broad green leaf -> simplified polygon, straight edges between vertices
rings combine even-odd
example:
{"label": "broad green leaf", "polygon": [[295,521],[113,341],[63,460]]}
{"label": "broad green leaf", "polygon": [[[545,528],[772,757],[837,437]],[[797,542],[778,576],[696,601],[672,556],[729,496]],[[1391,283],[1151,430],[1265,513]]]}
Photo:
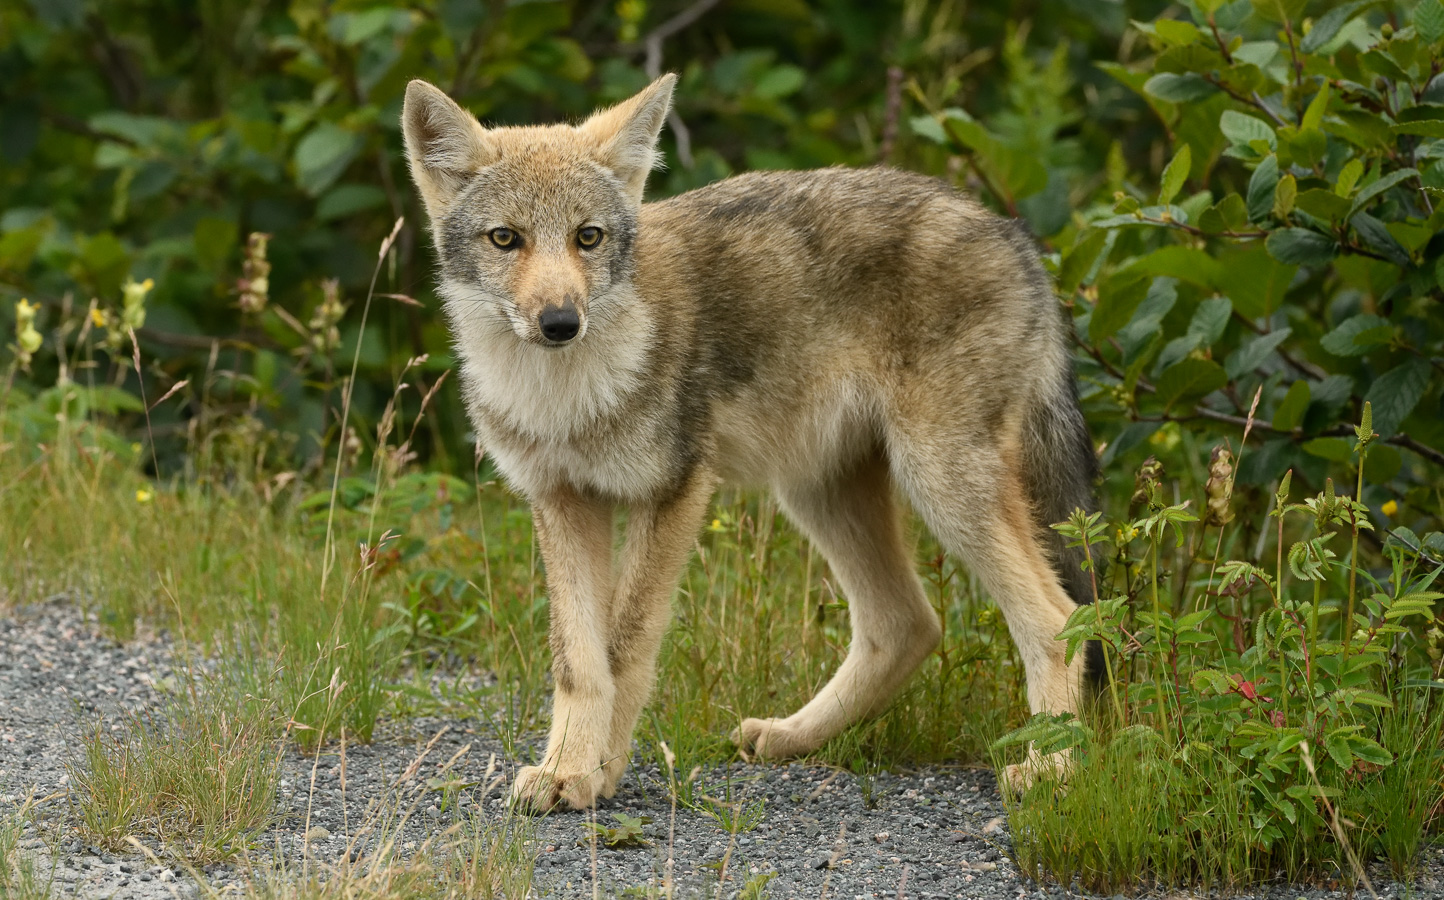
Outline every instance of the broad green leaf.
{"label": "broad green leaf", "polygon": [[1378,766],[1387,766],[1393,763],[1393,755],[1376,742],[1360,735],[1356,735],[1349,738],[1350,747],[1354,754],[1360,759]]}
{"label": "broad green leaf", "polygon": [[1216,204],[1205,211],[1199,218],[1198,225],[1204,232],[1211,234],[1239,231],[1249,225],[1247,206],[1242,197],[1236,193],[1230,193]]}
{"label": "broad green leaf", "polygon": [[1165,169],[1161,177],[1161,184],[1159,196],[1159,204],[1169,204],[1183,187],[1188,177],[1192,164],[1192,154],[1189,144],[1183,144]]}
{"label": "broad green leaf", "polygon": [[326,221],[343,218],[364,210],[376,208],[384,205],[387,199],[384,190],[373,185],[359,184],[344,184],[334,188],[323,196],[317,204],[316,213],[317,220]]}
{"label": "broad green leaf", "polygon": [[1128,265],[1128,271],[1157,276],[1167,276],[1205,287],[1213,287],[1221,270],[1218,262],[1206,252],[1196,248],[1170,244],[1138,258]]}
{"label": "broad green leaf", "polygon": [[1374,430],[1383,440],[1393,436],[1418,403],[1428,389],[1431,367],[1427,359],[1412,356],[1407,358],[1398,366],[1375,379],[1365,398],[1372,406]]}
{"label": "broad green leaf", "polygon": [[1324,742],[1325,748],[1329,756],[1340,769],[1347,769],[1352,766],[1354,758],[1350,745],[1347,734],[1336,731],[1326,736]]}
{"label": "broad green leaf", "polygon": [[339,177],[361,149],[362,141],[359,135],[354,134],[333,123],[324,122],[317,125],[297,143],[294,153],[296,183],[311,196],[318,196]]}
{"label": "broad green leaf", "polygon": [[929,115],[920,115],[909,120],[909,125],[913,133],[929,139],[939,144],[949,144],[949,138],[942,125],[936,117]]}
{"label": "broad green leaf", "polygon": [[1295,381],[1290,387],[1284,399],[1279,403],[1272,420],[1272,426],[1276,431],[1289,432],[1299,425],[1308,406],[1311,391],[1307,382],[1301,379]]}
{"label": "broad green leaf", "polygon": [[1363,208],[1375,197],[1395,186],[1411,178],[1417,178],[1420,173],[1414,168],[1404,168],[1391,173],[1381,178],[1359,191],[1354,200],[1349,215],[1353,215]]}
{"label": "broad green leaf", "polygon": [[1101,256],[1110,233],[1103,229],[1085,229],[1079,237],[1070,251],[1063,257],[1058,276],[1058,285],[1060,293],[1064,296],[1070,296],[1082,284]]}
{"label": "broad green leaf", "polygon": [[1218,88],[1201,76],[1193,73],[1180,74],[1168,73],[1161,73],[1151,77],[1142,87],[1149,95],[1171,103],[1186,103],[1196,101],[1218,92]]}
{"label": "broad green leaf", "polygon": [[1295,207],[1317,218],[1335,222],[1343,220],[1350,213],[1351,205],[1347,199],[1322,188],[1312,188],[1299,194],[1295,201]]}
{"label": "broad green leaf", "polygon": [[1273,216],[1281,221],[1287,219],[1293,211],[1297,193],[1297,181],[1291,173],[1280,178],[1275,188],[1273,204]]}
{"label": "broad green leaf", "polygon": [[1360,314],[1347,319],[1320,339],[1321,346],[1331,354],[1341,357],[1350,357],[1364,355],[1377,346],[1388,342],[1393,334],[1393,327],[1387,320],[1373,314]]}
{"label": "broad green leaf", "polygon": [[942,124],[950,136],[959,143],[973,151],[979,165],[995,179],[1015,199],[1032,195],[1046,187],[1048,179],[1047,170],[1035,155],[1016,151],[1008,147],[997,137],[961,110],[949,110]]}
{"label": "broad green leaf", "polygon": [[1261,119],[1233,110],[1226,110],[1221,115],[1219,125],[1221,132],[1235,145],[1248,145],[1255,140],[1265,140],[1271,148],[1277,148],[1277,137],[1273,128]]}
{"label": "broad green leaf", "polygon": [[1348,21],[1361,11],[1375,4],[1379,0],[1358,0],[1331,10],[1318,18],[1307,35],[1300,41],[1299,49],[1306,54],[1312,54],[1330,42],[1343,26]]}
{"label": "broad green leaf", "polygon": [[1299,127],[1300,132],[1317,130],[1324,117],[1331,95],[1331,87],[1326,81],[1317,92],[1307,108]]}
{"label": "broad green leaf", "polygon": [[1266,245],[1270,254],[1281,263],[1296,265],[1315,266],[1327,264],[1336,256],[1338,244],[1332,237],[1302,228],[1291,227],[1278,230],[1270,234],[1266,240]]}
{"label": "broad green leaf", "polygon": [[1194,358],[1188,358],[1180,361],[1165,371],[1155,383],[1156,395],[1168,407],[1198,399],[1224,386],[1228,380],[1223,368],[1212,361]]}
{"label": "broad green leaf", "polygon": [[1256,222],[1266,219],[1273,211],[1275,189],[1279,180],[1279,170],[1276,156],[1270,155],[1261,161],[1250,178],[1247,194],[1247,204],[1250,220]]}
{"label": "broad green leaf", "polygon": [[1149,292],[1151,278],[1130,274],[1108,278],[1099,285],[1099,298],[1089,322],[1089,339],[1096,344],[1113,335],[1131,320],[1132,316]]}
{"label": "broad green leaf", "polygon": [[1349,197],[1358,181],[1362,177],[1364,170],[1363,162],[1357,157],[1348,161],[1341,170],[1334,189],[1336,194],[1343,198]]}
{"label": "broad green leaf", "polygon": [[1240,375],[1254,370],[1268,358],[1291,334],[1291,329],[1284,329],[1262,335],[1246,344],[1242,345],[1226,358],[1225,370],[1230,380],[1237,379]]}
{"label": "broad green leaf", "polygon": [[1270,255],[1264,242],[1253,242],[1220,252],[1217,288],[1232,300],[1236,311],[1247,318],[1255,319],[1270,315],[1278,308],[1297,270],[1296,266],[1279,262]]}
{"label": "broad green leaf", "polygon": [[1382,222],[1367,213],[1357,211],[1350,220],[1355,231],[1365,246],[1383,255],[1398,265],[1403,266],[1409,264],[1409,253],[1388,230]]}
{"label": "broad green leaf", "polygon": [[1420,0],[1413,13],[1415,29],[1420,38],[1427,44],[1435,44],[1444,38],[1444,4],[1437,0]]}

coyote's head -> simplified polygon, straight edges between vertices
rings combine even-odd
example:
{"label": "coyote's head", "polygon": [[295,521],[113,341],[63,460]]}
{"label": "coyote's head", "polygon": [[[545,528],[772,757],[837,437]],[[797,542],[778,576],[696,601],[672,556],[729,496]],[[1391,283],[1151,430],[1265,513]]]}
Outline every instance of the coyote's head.
{"label": "coyote's head", "polygon": [[647,173],[657,163],[656,140],[668,110],[675,77],[668,73],[634,97],[577,125],[486,128],[436,87],[417,79],[408,85],[401,119],[412,176],[427,208],[441,265],[443,291],[453,316],[511,332],[523,340],[545,348],[561,348],[584,338],[591,318],[601,321],[610,298],[630,283],[639,212]]}

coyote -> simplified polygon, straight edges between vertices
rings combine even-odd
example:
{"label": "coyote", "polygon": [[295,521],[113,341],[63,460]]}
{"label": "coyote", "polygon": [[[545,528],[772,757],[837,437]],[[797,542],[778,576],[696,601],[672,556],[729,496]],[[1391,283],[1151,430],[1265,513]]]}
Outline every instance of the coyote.
{"label": "coyote", "polygon": [[[465,403],[479,440],[509,484],[530,501],[548,582],[554,699],[552,727],[542,763],[516,772],[512,800],[538,808],[585,808],[613,794],[630,757],[633,728],[650,694],[674,591],[718,483],[770,486],[786,514],[824,554],[849,600],[853,641],[843,664],[815,698],[789,717],[744,719],[731,737],[745,752],[772,759],[808,753],[852,723],[881,712],[940,640],[940,627],[910,558],[897,494],[905,498],[937,539],[979,577],[1002,610],[1025,665],[1030,708],[1051,713],[1077,710],[1083,655],[1068,664],[1058,634],[1084,594],[1079,568],[1048,525],[1089,504],[1096,463],[1072,378],[1068,327],[1027,232],[935,179],[886,168],[750,173],[658,202],[641,202],[676,78],[669,73],[632,98],[574,125],[486,128],[439,89],[418,79],[408,85],[401,119],[411,173],[428,213],[439,262],[439,289],[458,353]],[[613,511],[628,509],[625,540],[614,565]],[[1005,775],[1024,783],[1047,761],[1035,757]]]}

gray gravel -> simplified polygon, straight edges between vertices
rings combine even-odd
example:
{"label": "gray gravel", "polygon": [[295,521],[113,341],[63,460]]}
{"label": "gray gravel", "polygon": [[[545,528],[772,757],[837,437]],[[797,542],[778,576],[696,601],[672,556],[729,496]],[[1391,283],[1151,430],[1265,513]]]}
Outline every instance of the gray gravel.
{"label": "gray gravel", "polygon": [[[667,867],[669,841],[679,896],[733,897],[747,882],[775,873],[766,885],[769,896],[817,898],[909,897],[1056,898],[1075,893],[1022,880],[1014,866],[1003,807],[990,771],[939,768],[880,774],[868,781],[822,767],[735,764],[701,773],[691,785],[693,806],[682,805],[672,819],[665,774],[644,761],[627,774],[619,794],[596,811],[595,821],[611,826],[616,813],[653,818],[643,829],[646,846],[615,851],[586,841],[588,813],[556,813],[534,821],[534,896],[591,897],[594,877],[607,897],[657,883]],[[165,636],[149,634],[120,646],[68,602],[58,601],[0,613],[0,815],[32,795],[44,798],[21,846],[46,866],[53,860],[55,897],[148,899],[204,895],[189,870],[157,847],[161,865],[140,854],[109,854],[87,844],[66,801],[66,762],[75,758],[78,734],[99,716],[111,721],[122,709],[158,708],[173,660]],[[378,839],[374,809],[411,808],[397,841],[405,853],[413,851],[454,823],[501,820],[511,764],[488,727],[477,721],[418,718],[384,723],[372,745],[346,747],[329,747],[316,758],[288,751],[278,800],[279,824],[257,841],[249,859],[200,872],[209,887],[223,891],[246,877],[246,868],[282,861],[297,866],[310,835],[312,858],[331,862],[372,851]],[[1406,889],[1378,873],[1374,882],[1382,897],[1444,897],[1444,856],[1431,849],[1415,884]],[[731,833],[701,809],[714,808],[704,797],[729,798],[750,816],[749,827]],[[1346,892],[1278,885],[1251,896],[1281,899],[1347,897]],[[466,747],[447,775],[475,785],[446,796],[427,782]]]}

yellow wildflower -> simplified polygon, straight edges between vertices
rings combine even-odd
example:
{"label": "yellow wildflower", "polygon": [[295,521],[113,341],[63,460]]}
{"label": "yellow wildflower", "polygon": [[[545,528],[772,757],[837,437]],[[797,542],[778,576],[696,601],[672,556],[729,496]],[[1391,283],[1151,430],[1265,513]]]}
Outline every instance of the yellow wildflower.
{"label": "yellow wildflower", "polygon": [[1381,510],[1386,516],[1393,517],[1398,513],[1398,503],[1392,499],[1381,505]]}
{"label": "yellow wildflower", "polygon": [[149,490],[143,488],[141,489],[137,489],[135,496],[137,502],[142,504],[151,502],[153,498],[153,493]]}

